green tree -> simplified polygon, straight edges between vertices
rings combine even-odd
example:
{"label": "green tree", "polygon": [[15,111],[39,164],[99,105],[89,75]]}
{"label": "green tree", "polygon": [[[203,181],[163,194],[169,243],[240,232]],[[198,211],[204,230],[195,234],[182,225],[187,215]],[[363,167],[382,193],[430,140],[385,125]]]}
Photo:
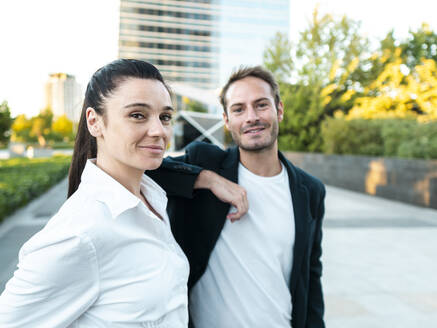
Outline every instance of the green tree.
{"label": "green tree", "polygon": [[323,112],[322,98],[319,96],[321,91],[321,86],[313,85],[309,86],[303,84],[293,85],[282,83],[280,84],[281,94],[281,98],[284,104],[284,111],[283,120],[279,126],[279,136],[278,143],[281,150],[310,151],[320,151],[322,146],[322,140],[320,134],[320,125],[324,117]]}
{"label": "green tree", "polygon": [[285,82],[290,80],[292,74],[293,68],[293,61],[291,52],[292,50],[292,43],[288,40],[287,35],[279,32],[277,32],[275,36],[264,51],[263,56],[263,63],[265,67],[273,73],[277,81]]}
{"label": "green tree", "polygon": [[352,73],[351,80],[359,82],[360,92],[364,88],[368,87],[371,83],[375,81],[385,68],[386,65],[396,60],[395,56],[395,52],[399,45],[399,41],[395,38],[394,34],[394,30],[390,30],[385,36],[379,43],[379,47],[373,51],[373,53],[366,57],[360,59],[361,63],[357,69]]}
{"label": "green tree", "polygon": [[62,115],[53,121],[52,126],[52,131],[61,135],[64,141],[69,141],[73,140],[73,123],[72,121],[68,119],[66,115]]}
{"label": "green tree", "polygon": [[279,142],[281,149],[308,151],[321,151],[322,143],[320,128],[322,122],[326,116],[332,116],[335,111],[340,110],[347,112],[353,105],[353,101],[359,88],[356,81],[358,69],[362,69],[360,65],[367,52],[368,40],[359,34],[360,23],[344,17],[337,19],[329,15],[321,16],[316,8],[308,28],[302,32],[295,48],[291,48],[291,56],[287,56],[291,45],[282,35],[276,35],[265,52],[264,63],[279,79],[279,81],[283,81],[284,71],[291,75],[294,85],[284,82],[280,84],[281,94],[285,109],[284,120],[281,124]]}
{"label": "green tree", "polygon": [[25,142],[32,141],[32,142],[37,140],[29,135],[32,128],[32,124],[31,120],[27,119],[26,115],[24,114],[20,114],[15,118],[13,123],[11,127],[12,131],[12,135],[11,139],[14,141]]}
{"label": "green tree", "polygon": [[53,114],[50,108],[45,108],[36,116],[31,119],[32,127],[30,133],[30,137],[36,138],[40,146],[45,146],[49,137],[51,133],[51,127],[53,119]]}
{"label": "green tree", "polygon": [[402,50],[402,55],[404,59],[407,66],[412,69],[416,66],[421,64],[422,59],[431,59],[437,62],[437,34],[431,30],[428,24],[424,23],[416,31],[410,30],[408,38],[402,42],[400,46]]}
{"label": "green tree", "polygon": [[196,112],[207,113],[208,111],[207,107],[201,103],[197,101],[184,97],[183,102],[184,100],[185,106],[185,110],[188,111]]}
{"label": "green tree", "polygon": [[53,121],[54,116],[52,111],[50,107],[46,107],[46,108],[41,110],[37,117],[41,118],[44,122],[44,126],[46,129],[51,127],[51,125]]}
{"label": "green tree", "polygon": [[0,145],[6,145],[8,142],[10,138],[10,130],[13,122],[10,111],[7,101],[3,101],[0,105]]}
{"label": "green tree", "polygon": [[309,84],[315,81],[321,81],[324,85],[336,77],[339,78],[353,61],[364,59],[368,55],[369,41],[360,34],[360,22],[350,19],[345,16],[337,19],[328,14],[320,16],[317,6],[313,13],[312,19],[307,29],[300,33],[300,37],[296,49],[296,63],[299,68],[298,80],[302,81]]}
{"label": "green tree", "polygon": [[34,117],[31,119],[32,127],[30,132],[30,136],[36,138],[40,146],[45,146],[46,144],[46,140],[44,134],[44,133],[46,129],[45,122],[43,118],[36,116],[38,117]]}

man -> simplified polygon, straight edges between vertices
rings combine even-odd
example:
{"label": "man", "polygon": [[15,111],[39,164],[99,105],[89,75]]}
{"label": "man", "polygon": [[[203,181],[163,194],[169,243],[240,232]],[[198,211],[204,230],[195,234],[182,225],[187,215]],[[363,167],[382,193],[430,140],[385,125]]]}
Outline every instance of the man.
{"label": "man", "polygon": [[[279,94],[278,86],[271,73],[261,67],[241,68],[232,75],[222,91],[220,98],[224,111],[223,115],[225,123],[237,146],[224,151],[207,143],[194,143],[188,146],[184,156],[166,160],[157,172],[147,172],[167,191],[169,198],[168,210],[172,221],[172,227],[176,240],[180,243],[190,262],[189,296],[191,321],[195,328],[272,327],[291,327],[295,328],[324,327],[323,317],[324,307],[320,277],[322,272],[321,257],[322,220],[324,212],[325,189],[320,181],[292,165],[278,150],[277,140],[279,123],[283,118],[284,109]],[[234,189],[215,176],[210,171],[238,184],[246,190],[250,209],[239,221],[232,223],[226,220],[227,215],[234,221],[245,209],[244,192]],[[228,203],[236,205],[238,213],[233,213],[232,207]],[[189,201],[182,197],[193,197]]]}

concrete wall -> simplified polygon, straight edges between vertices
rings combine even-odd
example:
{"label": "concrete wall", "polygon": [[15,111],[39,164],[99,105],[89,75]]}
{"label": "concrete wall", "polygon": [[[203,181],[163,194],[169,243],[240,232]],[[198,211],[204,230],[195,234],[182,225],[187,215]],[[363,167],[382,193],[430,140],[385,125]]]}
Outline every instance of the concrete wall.
{"label": "concrete wall", "polygon": [[422,206],[437,208],[437,160],[419,160],[340,155],[329,155],[306,153],[285,152],[285,156],[297,166],[320,179],[326,184],[378,196]]}

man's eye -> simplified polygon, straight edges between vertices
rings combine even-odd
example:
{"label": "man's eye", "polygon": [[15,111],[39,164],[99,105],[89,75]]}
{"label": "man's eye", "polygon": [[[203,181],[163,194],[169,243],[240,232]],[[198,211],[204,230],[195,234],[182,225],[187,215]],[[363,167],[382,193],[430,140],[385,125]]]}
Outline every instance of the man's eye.
{"label": "man's eye", "polygon": [[258,107],[263,108],[267,106],[269,104],[265,103],[260,103],[259,102]]}
{"label": "man's eye", "polygon": [[238,113],[242,112],[242,108],[234,108],[233,107],[232,112],[237,113]]}
{"label": "man's eye", "polygon": [[168,114],[162,114],[160,117],[160,119],[164,122],[170,122],[172,118],[172,115]]}
{"label": "man's eye", "polygon": [[146,117],[141,113],[131,113],[130,116],[131,117],[138,120],[144,119]]}

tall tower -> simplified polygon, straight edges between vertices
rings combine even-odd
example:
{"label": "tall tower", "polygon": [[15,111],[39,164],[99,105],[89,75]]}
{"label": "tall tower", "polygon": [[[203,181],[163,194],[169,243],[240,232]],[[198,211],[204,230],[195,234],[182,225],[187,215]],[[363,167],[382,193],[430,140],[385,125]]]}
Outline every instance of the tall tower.
{"label": "tall tower", "polygon": [[218,42],[219,50],[220,76],[220,85],[225,84],[232,70],[242,65],[248,66],[261,65],[263,61],[263,53],[270,41],[278,31],[287,35],[289,32],[289,0],[219,0],[219,17],[217,21],[217,25],[220,37]]}
{"label": "tall tower", "polygon": [[80,87],[76,81],[74,76],[64,73],[54,73],[49,75],[49,78],[45,86],[45,107],[50,107],[55,117],[61,116],[65,114],[69,119],[75,122],[79,121],[81,106],[81,94]]}
{"label": "tall tower", "polygon": [[189,1],[173,0],[121,0],[120,9],[119,58],[135,58],[145,60],[157,66],[164,76],[171,81],[185,82],[196,87],[210,89],[217,86],[219,77],[218,64],[218,40],[217,29],[218,7],[215,0],[193,0]]}
{"label": "tall tower", "polygon": [[119,57],[143,59],[150,62],[158,67],[167,80],[186,83],[198,88],[215,89],[224,84],[231,71],[241,65],[261,65],[263,52],[277,31],[288,34],[289,26],[289,0],[128,0],[121,0],[120,13]]}

